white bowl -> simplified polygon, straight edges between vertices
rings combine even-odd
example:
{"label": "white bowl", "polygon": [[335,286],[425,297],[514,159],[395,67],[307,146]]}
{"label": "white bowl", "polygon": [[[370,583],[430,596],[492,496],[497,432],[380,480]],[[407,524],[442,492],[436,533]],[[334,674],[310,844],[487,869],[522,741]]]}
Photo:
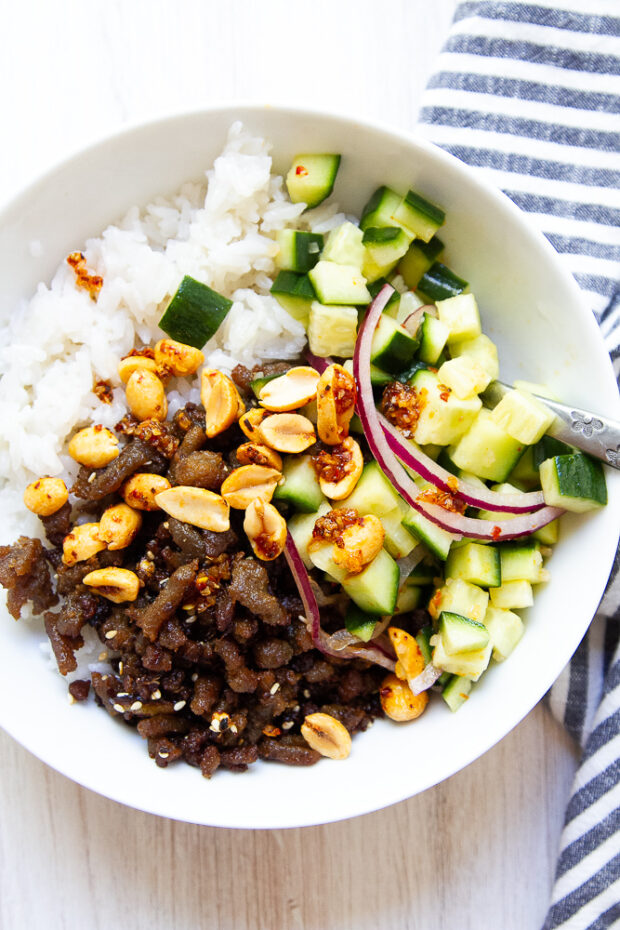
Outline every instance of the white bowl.
{"label": "white bowl", "polygon": [[[358,213],[373,189],[383,182],[403,191],[412,186],[445,207],[448,219],[440,235],[447,245],[447,262],[470,281],[481,308],[484,329],[499,346],[502,377],[548,382],[561,398],[618,418],[620,406],[612,369],[592,314],[548,243],[506,197],[490,187],[456,159],[412,136],[338,116],[259,106],[228,106],[177,116],[123,131],[66,160],[21,194],[0,215],[0,313],[11,313],[19,299],[32,295],[38,281],[48,279],[66,254],[119,218],[129,206],[175,190],[186,180],[199,178],[222,148],[230,124],[237,118],[272,141],[276,169],[284,171],[295,153],[306,150],[343,152],[335,196],[347,211]],[[347,762],[324,761],[306,770],[259,762],[242,776],[220,772],[209,782],[186,764],[160,771],[149,758],[142,738],[91,704],[68,706],[65,681],[45,668],[39,648],[41,630],[3,615],[0,625],[0,725],[39,758],[82,785],[135,808],[184,821],[229,827],[270,828],[324,823],[372,811],[411,796],[443,780],[481,755],[515,726],[543,696],[577,647],[602,596],[616,546],[620,491],[620,474],[608,472],[609,506],[596,514],[565,518],[562,537],[550,562],[552,582],[539,588],[523,640],[506,663],[492,667],[472,692],[471,699],[454,715],[437,699],[416,723],[399,725],[382,721],[355,739]],[[34,239],[42,245],[35,258],[28,247]]]}

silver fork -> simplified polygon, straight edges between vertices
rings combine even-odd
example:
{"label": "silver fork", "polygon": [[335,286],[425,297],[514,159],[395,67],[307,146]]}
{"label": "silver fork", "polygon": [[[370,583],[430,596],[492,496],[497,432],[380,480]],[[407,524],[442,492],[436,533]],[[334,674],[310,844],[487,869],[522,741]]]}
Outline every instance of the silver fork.
{"label": "silver fork", "polygon": [[[549,435],[569,445],[576,447],[601,460],[616,469],[620,469],[620,422],[582,409],[578,407],[565,405],[535,394],[555,415],[555,420],[547,431]],[[494,408],[511,387],[499,381],[493,381],[480,396],[487,407]]]}

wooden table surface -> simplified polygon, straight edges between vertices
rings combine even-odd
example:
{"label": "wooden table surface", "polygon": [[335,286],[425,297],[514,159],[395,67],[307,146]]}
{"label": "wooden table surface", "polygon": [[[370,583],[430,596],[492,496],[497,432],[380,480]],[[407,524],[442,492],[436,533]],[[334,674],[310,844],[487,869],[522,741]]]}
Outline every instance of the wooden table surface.
{"label": "wooden table surface", "polygon": [[[129,927],[153,930],[286,930],[303,927],[307,930],[430,930],[437,927],[484,930],[539,930],[546,908],[565,805],[575,767],[573,746],[541,705],[494,749],[440,786],[389,809],[339,824],[286,831],[232,831],[177,823],[127,809],[83,789],[51,770],[0,731],[0,926],[3,930]],[[18,4],[1,1],[0,96],[5,129],[0,154],[0,199],[5,199],[52,163],[103,134],[133,121],[215,102],[241,99],[312,105],[384,121],[400,128],[413,128],[421,92],[449,27],[455,0],[311,0],[23,0]]]}

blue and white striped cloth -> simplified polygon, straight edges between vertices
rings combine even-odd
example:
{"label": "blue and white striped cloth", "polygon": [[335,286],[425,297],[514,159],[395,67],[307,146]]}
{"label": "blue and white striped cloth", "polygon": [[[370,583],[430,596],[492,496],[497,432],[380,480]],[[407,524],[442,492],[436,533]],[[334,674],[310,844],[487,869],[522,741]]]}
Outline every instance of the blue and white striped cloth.
{"label": "blue and white striped cloth", "polygon": [[[423,98],[419,129],[426,137],[474,167],[534,218],[585,292],[618,372],[620,355],[620,0],[467,0],[458,4],[450,35]],[[548,695],[551,709],[580,743],[583,753],[566,814],[552,897],[543,930],[598,930],[620,926],[620,570],[617,556],[608,589],[583,643]]]}

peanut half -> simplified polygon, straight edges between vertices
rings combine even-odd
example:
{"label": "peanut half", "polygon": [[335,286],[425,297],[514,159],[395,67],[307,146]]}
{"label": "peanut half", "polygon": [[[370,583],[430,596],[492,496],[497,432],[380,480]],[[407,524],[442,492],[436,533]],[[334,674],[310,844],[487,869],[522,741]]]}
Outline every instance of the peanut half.
{"label": "peanut half", "polygon": [[385,532],[380,519],[373,515],[365,515],[344,530],[337,540],[333,548],[333,558],[335,563],[350,573],[359,573],[377,556],[382,547],[385,536]]}
{"label": "peanut half", "polygon": [[40,516],[49,516],[58,511],[68,501],[68,491],[63,479],[51,477],[41,477],[27,486],[23,498],[25,506],[32,512]]}
{"label": "peanut half", "polygon": [[109,550],[118,550],[128,547],[134,540],[142,525],[142,517],[139,511],[132,508],[125,503],[121,503],[107,508],[101,516],[99,524],[99,538],[107,544]]}
{"label": "peanut half", "polygon": [[246,412],[242,412],[239,418],[239,426],[248,439],[254,442],[261,442],[259,429],[261,424],[269,414],[265,409],[255,407],[250,409]]}
{"label": "peanut half", "polygon": [[317,431],[320,439],[326,444],[333,445],[340,443],[348,434],[350,421],[355,410],[356,392],[356,385],[353,377],[342,365],[332,364],[324,371],[319,380],[317,387]]}
{"label": "peanut half", "polygon": [[141,370],[147,370],[153,373],[157,373],[157,364],[155,360],[147,356],[137,355],[128,355],[119,361],[118,372],[121,383],[126,384],[134,371]]}
{"label": "peanut half", "polygon": [[278,470],[264,466],[251,464],[239,467],[231,472],[221,485],[221,495],[233,508],[245,510],[251,502],[257,498],[267,501],[271,500],[278,482],[283,477]]}
{"label": "peanut half", "polygon": [[212,438],[229,428],[239,417],[241,412],[245,409],[234,382],[221,372],[214,369],[204,369],[201,376],[201,400],[205,410],[206,433],[208,437]]}
{"label": "peanut half", "polygon": [[87,574],[82,580],[85,585],[92,588],[94,592],[115,603],[119,603],[135,601],[139,593],[140,583],[137,575],[129,570],[117,567],[109,567],[95,570]]}
{"label": "peanut half", "polygon": [[331,715],[320,712],[307,715],[301,727],[301,733],[308,744],[322,755],[337,760],[343,760],[349,756],[351,748],[351,736],[343,724]]}
{"label": "peanut half", "polygon": [[402,680],[413,679],[423,672],[425,663],[417,641],[413,636],[402,629],[390,626],[387,631],[398,660],[395,670],[396,676]]}
{"label": "peanut half", "polygon": [[247,442],[238,447],[236,454],[237,459],[241,465],[255,464],[273,468],[281,472],[283,467],[282,459],[278,453],[265,445],[259,443]]}
{"label": "peanut half", "polygon": [[154,348],[154,359],[157,366],[176,376],[183,376],[195,373],[204,361],[204,355],[200,350],[172,339],[165,338],[157,342]]}
{"label": "peanut half", "polygon": [[428,692],[424,691],[418,695],[414,695],[406,682],[401,680],[394,674],[389,673],[383,681],[380,688],[380,698],[382,707],[385,713],[391,720],[401,722],[413,720],[420,716],[428,704]]}
{"label": "peanut half", "polygon": [[285,412],[294,410],[312,401],[316,396],[319,373],[314,368],[303,366],[297,366],[282,375],[267,382],[259,392],[259,402],[266,409],[277,412]]}
{"label": "peanut half", "polygon": [[157,474],[137,472],[121,485],[120,493],[127,505],[137,510],[146,511],[154,511],[160,509],[156,501],[157,494],[171,487],[170,482],[164,477]]}
{"label": "peanut half", "polygon": [[287,528],[285,520],[273,505],[257,497],[247,506],[243,527],[255,554],[261,560],[270,561],[276,558],[284,551],[287,535]]}
{"label": "peanut half", "polygon": [[346,498],[353,492],[362,473],[364,465],[363,457],[360,446],[350,435],[341,443],[332,447],[328,452],[324,450],[315,458],[315,467],[317,471],[321,489],[324,495],[331,500],[342,500]]}
{"label": "peanut half", "polygon": [[278,452],[293,453],[300,453],[315,443],[316,437],[313,424],[305,417],[299,414],[286,413],[268,415],[260,424],[258,430],[260,441]]}
{"label": "peanut half", "polygon": [[75,527],[63,540],[63,555],[62,560],[64,564],[69,566],[89,558],[98,552],[106,548],[106,543],[99,536],[99,523],[85,523]]}
{"label": "peanut half", "polygon": [[180,521],[208,530],[216,532],[222,532],[229,529],[230,525],[229,514],[229,504],[220,495],[206,489],[189,486],[175,486],[156,494],[155,499],[157,505],[171,516]]}
{"label": "peanut half", "polygon": [[163,383],[157,375],[145,368],[138,368],[131,373],[126,384],[126,399],[131,412],[141,421],[152,419],[162,421],[166,419],[167,411],[167,402]]}
{"label": "peanut half", "polygon": [[82,428],[72,438],[68,447],[69,455],[80,464],[92,469],[105,467],[119,455],[119,440],[110,430],[100,425]]}

